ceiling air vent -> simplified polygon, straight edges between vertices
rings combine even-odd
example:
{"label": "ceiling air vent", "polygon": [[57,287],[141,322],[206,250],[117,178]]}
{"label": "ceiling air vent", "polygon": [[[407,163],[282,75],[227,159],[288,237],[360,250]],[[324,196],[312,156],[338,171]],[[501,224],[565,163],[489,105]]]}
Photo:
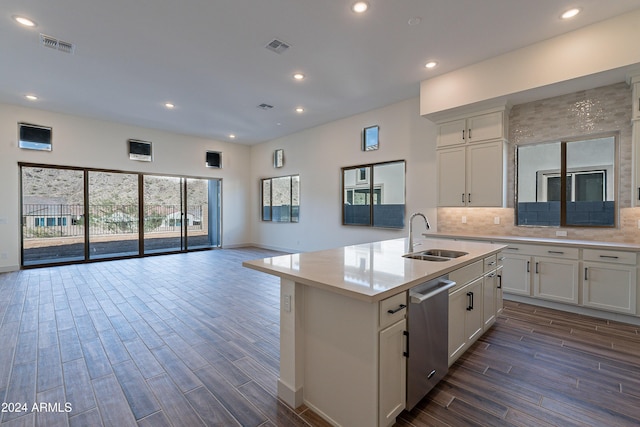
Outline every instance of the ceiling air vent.
{"label": "ceiling air vent", "polygon": [[62,52],[69,53],[73,54],[75,49],[74,44],[68,42],[62,41],[48,35],[40,34],[40,40],[42,45]]}
{"label": "ceiling air vent", "polygon": [[280,54],[284,52],[290,48],[290,45],[282,41],[275,39],[268,44],[267,44],[266,48],[276,53]]}
{"label": "ceiling air vent", "polygon": [[257,108],[264,110],[269,110],[273,108],[273,105],[265,104],[267,103],[263,103],[257,106]]}

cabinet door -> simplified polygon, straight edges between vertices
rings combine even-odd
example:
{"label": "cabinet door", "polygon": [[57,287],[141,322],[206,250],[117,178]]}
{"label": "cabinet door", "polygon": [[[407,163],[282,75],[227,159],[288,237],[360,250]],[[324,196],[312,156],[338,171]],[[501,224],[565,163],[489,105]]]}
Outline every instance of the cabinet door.
{"label": "cabinet door", "polygon": [[583,305],[596,308],[617,312],[631,314],[636,314],[637,271],[635,266],[627,266],[603,263],[584,262],[583,293]]}
{"label": "cabinet door", "polygon": [[449,360],[449,366],[462,354],[466,341],[465,321],[468,304],[468,298],[466,294],[467,290],[467,286],[465,286],[449,294],[449,300],[448,348]]}
{"label": "cabinet door", "polygon": [[504,137],[503,128],[503,112],[499,111],[500,112],[489,113],[471,117],[467,121],[468,131],[467,138],[467,142],[479,142],[494,139],[500,139]]}
{"label": "cabinet door", "polygon": [[443,123],[438,125],[437,146],[438,148],[462,144],[465,144],[466,128],[466,120],[464,119]]}
{"label": "cabinet door", "polygon": [[483,144],[467,146],[466,171],[467,206],[474,207],[499,207],[503,206],[504,198],[504,170],[503,166],[504,146],[503,141]]}
{"label": "cabinet door", "polygon": [[466,196],[465,185],[465,147],[451,148],[453,149],[437,150],[438,179],[438,206],[460,207],[465,205]]}
{"label": "cabinet door", "polygon": [[379,351],[379,425],[388,425],[392,424],[398,414],[405,408],[406,398],[406,360],[404,353],[406,350],[406,342],[404,334],[406,330],[406,320],[403,319],[380,332]]}
{"label": "cabinet door", "polygon": [[465,329],[466,340],[469,342],[475,341],[482,333],[484,329],[483,312],[483,286],[484,278],[480,277],[465,287],[466,289],[465,296],[467,297],[468,305],[466,310]]}
{"label": "cabinet door", "polygon": [[497,270],[496,299],[496,314],[498,315],[502,313],[504,307],[503,300],[503,289],[502,285],[503,281],[503,268],[501,265]]}
{"label": "cabinet door", "polygon": [[503,253],[504,258],[503,261],[502,288],[504,292],[509,293],[530,296],[531,292],[530,285],[531,275],[530,271],[531,257],[526,255],[516,255],[504,252]]}
{"label": "cabinet door", "polygon": [[541,298],[572,304],[578,304],[578,288],[579,284],[578,275],[578,261],[552,258],[534,257],[534,296]]}
{"label": "cabinet door", "polygon": [[491,327],[495,323],[497,310],[496,304],[497,284],[497,275],[496,271],[492,271],[484,276],[483,289],[483,328],[485,331]]}

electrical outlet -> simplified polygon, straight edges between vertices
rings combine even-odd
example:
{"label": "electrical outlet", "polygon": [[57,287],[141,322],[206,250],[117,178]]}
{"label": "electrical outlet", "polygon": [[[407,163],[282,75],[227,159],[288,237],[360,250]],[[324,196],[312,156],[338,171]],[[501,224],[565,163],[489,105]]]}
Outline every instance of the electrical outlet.
{"label": "electrical outlet", "polygon": [[283,298],[283,311],[287,312],[291,312],[291,295],[284,295]]}
{"label": "electrical outlet", "polygon": [[463,224],[466,224],[467,222],[467,218],[466,216],[462,216],[462,219],[461,220]]}
{"label": "electrical outlet", "polygon": [[494,216],[494,224],[498,225],[499,223],[500,225],[500,217],[496,216],[495,218]]}
{"label": "electrical outlet", "polygon": [[556,231],[555,233],[557,237],[567,237],[567,231]]}

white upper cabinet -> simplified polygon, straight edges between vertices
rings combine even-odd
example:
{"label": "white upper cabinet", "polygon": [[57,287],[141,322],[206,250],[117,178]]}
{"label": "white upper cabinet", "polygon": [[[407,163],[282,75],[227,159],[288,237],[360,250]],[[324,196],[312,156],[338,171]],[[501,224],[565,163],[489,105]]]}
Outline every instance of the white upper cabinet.
{"label": "white upper cabinet", "polygon": [[437,147],[439,148],[468,143],[482,142],[497,139],[505,139],[505,116],[503,111],[497,111],[484,114],[477,115],[462,119],[445,122],[438,125],[438,134]]}
{"label": "white upper cabinet", "polygon": [[506,199],[506,142],[505,138],[507,125],[505,120],[506,111],[501,109],[444,122],[438,124],[437,151],[438,179],[438,206],[449,207],[504,207]]}

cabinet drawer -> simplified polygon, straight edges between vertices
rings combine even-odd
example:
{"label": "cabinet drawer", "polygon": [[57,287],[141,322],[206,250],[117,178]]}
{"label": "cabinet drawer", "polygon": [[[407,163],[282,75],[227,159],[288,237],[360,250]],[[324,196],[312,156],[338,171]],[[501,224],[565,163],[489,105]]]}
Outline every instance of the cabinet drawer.
{"label": "cabinet drawer", "polygon": [[381,301],[379,304],[379,324],[380,328],[384,328],[404,318],[406,314],[407,300],[407,293],[403,292],[394,296]]}
{"label": "cabinet drawer", "polygon": [[583,261],[591,261],[612,263],[634,265],[637,263],[637,252],[616,251],[604,250],[584,249],[583,252]]}
{"label": "cabinet drawer", "polygon": [[498,265],[498,262],[497,257],[495,254],[484,258],[484,273],[489,272],[496,269]]}
{"label": "cabinet drawer", "polygon": [[536,249],[536,245],[531,245],[515,243],[508,243],[508,246],[502,250],[506,254],[514,254],[531,255]]}
{"label": "cabinet drawer", "polygon": [[450,289],[450,294],[457,289],[475,279],[482,276],[484,271],[483,260],[481,260],[460,268],[449,273],[449,279],[456,282],[456,286]]}
{"label": "cabinet drawer", "polygon": [[557,246],[538,246],[530,255],[538,256],[556,258],[571,259],[575,260],[579,259],[579,249],[577,248]]}

